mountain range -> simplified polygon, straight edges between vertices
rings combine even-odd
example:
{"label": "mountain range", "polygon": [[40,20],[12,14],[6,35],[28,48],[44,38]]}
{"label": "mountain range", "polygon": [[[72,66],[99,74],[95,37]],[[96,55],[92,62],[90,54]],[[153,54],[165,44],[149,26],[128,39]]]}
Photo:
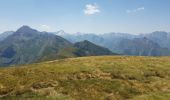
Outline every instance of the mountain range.
{"label": "mountain range", "polygon": [[0,66],[6,66],[18,64],[27,64],[37,62],[52,60],[65,58],[76,57],[88,56],[111,55],[115,55],[119,54],[123,55],[144,56],[169,56],[170,54],[170,33],[166,32],[161,32],[159,31],[151,33],[145,34],[134,35],[126,33],[103,33],[105,34],[81,33],[71,34],[67,33],[62,30],[57,32],[41,32],[31,28],[28,26],[23,26],[14,32],[15,31],[8,31],[1,34],[0,35]]}
{"label": "mountain range", "polygon": [[134,35],[126,33],[113,33],[95,34],[81,33],[75,34],[71,34],[62,32],[62,34],[58,34],[60,33],[60,31],[55,33],[53,33],[60,36],[72,42],[73,43],[85,40],[87,40],[101,46],[105,47],[109,49],[113,52],[115,52],[119,54],[127,55],[142,56],[166,56],[170,55],[170,33],[166,32],[163,32],[159,31],[151,33],[145,34]]}
{"label": "mountain range", "polygon": [[100,46],[94,44],[88,41],[84,41],[80,42],[74,44],[63,38],[59,36],[46,32],[40,32],[27,26],[22,26],[22,27],[17,30],[18,31],[11,33],[13,34],[5,34],[9,36],[7,36],[2,39],[0,43],[0,66],[6,66],[18,64],[26,64],[43,61],[58,59],[71,57],[90,56],[107,55],[111,55],[115,54],[110,51],[110,50]]}

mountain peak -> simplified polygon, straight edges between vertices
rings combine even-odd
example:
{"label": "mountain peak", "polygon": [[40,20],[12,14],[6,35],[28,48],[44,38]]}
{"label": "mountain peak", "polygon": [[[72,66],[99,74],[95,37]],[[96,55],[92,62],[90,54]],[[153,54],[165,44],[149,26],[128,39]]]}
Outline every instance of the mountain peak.
{"label": "mountain peak", "polygon": [[60,31],[56,32],[56,35],[62,36],[68,34],[63,30],[58,30]]}
{"label": "mountain peak", "polygon": [[90,41],[86,40],[85,40],[81,42],[88,43],[92,43]]}
{"label": "mountain peak", "polygon": [[21,26],[18,30],[22,30],[25,29],[23,30],[27,29],[31,29],[29,26],[25,25]]}
{"label": "mountain peak", "polygon": [[21,28],[30,28],[30,27],[26,25],[22,25],[24,26],[21,26]]}
{"label": "mountain peak", "polygon": [[25,25],[21,27],[15,32],[20,33],[30,33],[37,32],[37,30],[33,29],[28,26]]}

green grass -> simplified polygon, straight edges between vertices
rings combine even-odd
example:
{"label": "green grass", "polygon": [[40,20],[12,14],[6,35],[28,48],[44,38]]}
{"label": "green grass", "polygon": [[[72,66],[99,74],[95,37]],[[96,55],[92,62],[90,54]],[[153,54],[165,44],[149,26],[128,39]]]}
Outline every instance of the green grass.
{"label": "green grass", "polygon": [[0,68],[0,93],[1,99],[8,100],[17,100],[21,99],[36,100],[98,100],[123,100],[127,99],[136,100],[170,100],[170,57],[138,57],[116,56],[100,56],[98,57],[88,57],[72,58],[60,60],[45,62],[34,64],[5,68]]}

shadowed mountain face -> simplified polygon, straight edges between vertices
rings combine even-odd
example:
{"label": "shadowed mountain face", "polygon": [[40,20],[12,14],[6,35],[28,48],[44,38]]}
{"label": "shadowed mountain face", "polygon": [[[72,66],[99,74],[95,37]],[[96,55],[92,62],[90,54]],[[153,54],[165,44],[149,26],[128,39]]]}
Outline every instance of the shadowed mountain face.
{"label": "shadowed mountain face", "polygon": [[[79,46],[78,47],[76,43],[75,45],[61,37],[56,35],[45,32],[40,32],[31,28],[27,26],[24,26],[20,28],[15,32],[11,35],[10,34],[7,38],[0,42],[0,66],[6,66],[16,64],[25,64],[42,61],[58,59],[70,57],[84,56],[97,55],[108,55],[112,54],[109,50],[95,45],[90,42],[87,43],[90,47],[87,49],[82,48],[82,46],[87,46],[85,45]],[[95,49],[96,50],[98,50],[96,53]],[[93,51],[92,49],[93,49],[95,50]]]}
{"label": "shadowed mountain face", "polygon": [[94,44],[86,40],[84,41],[75,43],[74,46],[75,47],[83,50],[83,53],[80,54],[87,55],[94,55],[92,56],[101,55],[112,55],[113,54],[109,49],[105,48],[102,47]]}

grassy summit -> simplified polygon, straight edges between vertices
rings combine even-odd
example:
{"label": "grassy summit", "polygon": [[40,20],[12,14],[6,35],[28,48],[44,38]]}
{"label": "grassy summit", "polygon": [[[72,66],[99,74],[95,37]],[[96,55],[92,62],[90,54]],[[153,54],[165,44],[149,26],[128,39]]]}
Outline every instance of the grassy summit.
{"label": "grassy summit", "polygon": [[61,60],[52,61],[35,64],[26,65],[17,67],[5,68],[0,68],[0,95],[1,99],[8,100],[35,100],[47,100],[108,100],[123,100],[127,99],[138,100],[170,100],[170,57],[137,57],[115,56],[101,56],[99,57],[90,57],[72,58]]}

